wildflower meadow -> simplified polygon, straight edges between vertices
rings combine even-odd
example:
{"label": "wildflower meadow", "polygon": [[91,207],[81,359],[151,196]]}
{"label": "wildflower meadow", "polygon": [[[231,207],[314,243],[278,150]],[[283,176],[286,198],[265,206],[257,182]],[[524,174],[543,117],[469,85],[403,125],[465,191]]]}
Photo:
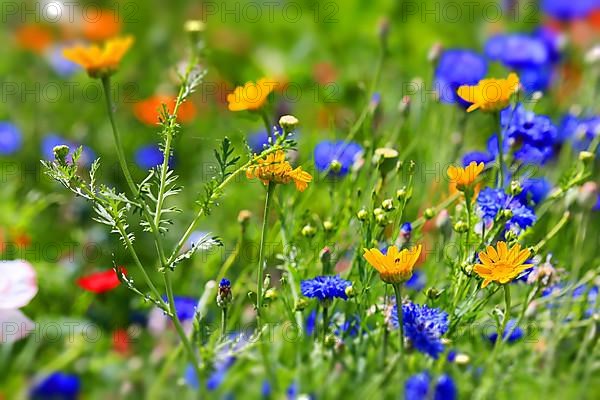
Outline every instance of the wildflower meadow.
{"label": "wildflower meadow", "polygon": [[94,0],[90,1],[4,0],[0,4],[0,211],[0,400],[27,399],[600,399],[600,173],[600,1],[596,0],[275,0]]}

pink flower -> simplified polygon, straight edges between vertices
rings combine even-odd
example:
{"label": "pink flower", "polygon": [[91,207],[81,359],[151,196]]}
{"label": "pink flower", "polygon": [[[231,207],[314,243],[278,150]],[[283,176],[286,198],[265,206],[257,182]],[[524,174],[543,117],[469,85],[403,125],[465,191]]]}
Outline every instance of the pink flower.
{"label": "pink flower", "polygon": [[5,310],[14,310],[26,306],[33,298],[37,293],[38,289],[36,273],[32,265],[25,261],[21,260],[12,260],[10,261],[0,261],[0,309]]}

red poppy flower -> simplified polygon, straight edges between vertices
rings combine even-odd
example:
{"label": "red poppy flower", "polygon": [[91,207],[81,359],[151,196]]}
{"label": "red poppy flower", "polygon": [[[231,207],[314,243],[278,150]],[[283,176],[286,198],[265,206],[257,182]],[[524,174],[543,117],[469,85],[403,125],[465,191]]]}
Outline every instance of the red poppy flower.
{"label": "red poppy flower", "polygon": [[[146,124],[154,127],[159,121],[160,112],[162,104],[166,104],[170,113],[172,113],[175,105],[175,97],[167,95],[156,95],[141,101],[134,105],[134,113],[137,119]],[[196,115],[196,110],[194,104],[189,101],[185,101],[179,106],[177,122],[183,123],[190,122]]]}
{"label": "red poppy flower", "polygon": [[[119,286],[120,282],[116,273],[113,269],[104,271],[93,273],[78,279],[76,284],[85,290],[98,294],[109,291]],[[124,267],[120,267],[123,273],[126,274],[127,272]]]}
{"label": "red poppy flower", "polygon": [[121,354],[125,354],[129,353],[130,347],[130,341],[128,333],[126,329],[118,329],[113,332],[112,337],[113,350]]}

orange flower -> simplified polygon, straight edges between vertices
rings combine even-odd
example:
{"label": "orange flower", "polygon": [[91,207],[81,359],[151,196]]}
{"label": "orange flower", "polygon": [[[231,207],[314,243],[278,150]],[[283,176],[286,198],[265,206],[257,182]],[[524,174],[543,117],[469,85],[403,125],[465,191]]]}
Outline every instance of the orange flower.
{"label": "orange flower", "polygon": [[460,86],[457,92],[460,97],[466,101],[473,103],[466,111],[470,112],[480,108],[484,111],[498,111],[504,108],[508,105],[511,96],[519,90],[520,83],[519,78],[515,73],[510,73],[507,79],[487,79],[481,80],[476,86]]}
{"label": "orange flower", "polygon": [[474,265],[474,270],[480,277],[484,278],[482,288],[484,288],[491,282],[496,282],[502,284],[508,283],[518,276],[523,271],[531,267],[529,264],[522,264],[530,257],[531,253],[528,249],[521,250],[520,244],[517,244],[509,250],[505,242],[501,241],[496,244],[496,249],[492,246],[488,246],[486,250],[479,253],[479,257],[481,264]]}
{"label": "orange flower", "polygon": [[[169,113],[173,113],[176,100],[175,96],[165,95],[156,95],[136,103],[133,108],[134,114],[138,120],[145,124],[152,126],[156,125],[159,121],[160,111],[162,108],[162,104],[166,104]],[[177,121],[181,123],[186,123],[192,121],[196,115],[196,109],[193,103],[188,101],[181,103],[178,109]]]}
{"label": "orange flower", "polygon": [[96,45],[87,46],[77,45],[63,50],[63,56],[67,59],[78,64],[84,68],[91,77],[99,77],[108,75],[115,72],[122,58],[133,43],[133,37],[128,36],[121,38],[115,38],[107,41],[102,49]]}
{"label": "orange flower", "polygon": [[377,248],[365,249],[363,256],[371,266],[373,266],[379,273],[382,280],[387,283],[391,284],[404,282],[411,278],[414,266],[421,254],[422,246],[419,245],[410,249],[404,249],[400,252],[396,246],[390,246],[387,251],[386,255],[383,255],[381,251]]}
{"label": "orange flower", "polygon": [[450,179],[451,184],[456,185],[457,189],[462,191],[468,187],[470,187],[483,170],[484,168],[484,163],[480,162],[478,165],[474,160],[465,168],[453,166],[448,167],[447,174]]}
{"label": "orange flower", "polygon": [[109,39],[118,35],[121,29],[121,24],[119,20],[119,15],[109,10],[103,9],[98,11],[98,18],[87,18],[84,23],[82,29],[82,33],[84,37],[92,41],[100,41]]}
{"label": "orange flower", "polygon": [[308,183],[312,181],[312,176],[300,167],[293,169],[291,165],[285,159],[285,153],[279,150],[274,153],[270,153],[266,157],[258,159],[257,164],[247,168],[246,175],[248,179],[259,178],[265,185],[270,182],[286,184],[293,180],[297,190],[301,192],[307,188]]}
{"label": "orange flower", "polygon": [[256,110],[261,108],[265,103],[269,95],[278,85],[277,81],[267,78],[262,78],[255,83],[253,82],[247,82],[243,87],[239,86],[235,88],[234,92],[227,95],[228,107],[230,111]]}
{"label": "orange flower", "polygon": [[39,25],[29,24],[28,25],[24,25],[18,28],[15,33],[15,38],[18,45],[23,48],[38,53],[42,53],[45,49],[49,47],[53,40],[52,33],[47,29]]}

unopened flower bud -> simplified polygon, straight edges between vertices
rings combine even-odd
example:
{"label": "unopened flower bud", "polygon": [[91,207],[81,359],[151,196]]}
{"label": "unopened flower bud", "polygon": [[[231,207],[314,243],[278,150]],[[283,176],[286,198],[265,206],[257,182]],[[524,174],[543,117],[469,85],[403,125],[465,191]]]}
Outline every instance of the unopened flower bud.
{"label": "unopened flower bud", "polygon": [[291,115],[283,115],[279,120],[279,125],[281,126],[285,133],[290,133],[296,128],[299,123],[299,121],[295,116]]}
{"label": "unopened flower bud", "polygon": [[426,289],[426,294],[427,298],[434,300],[438,298],[441,294],[441,293],[437,288],[433,287]]}
{"label": "unopened flower bud", "polygon": [[407,192],[406,187],[404,187],[396,191],[396,196],[397,200],[402,201],[403,201],[406,196],[407,196]]}
{"label": "unopened flower bud", "polygon": [[502,209],[499,214],[501,218],[508,219],[510,219],[513,215],[513,214],[512,210],[508,209]]}
{"label": "unopened flower bud", "polygon": [[352,298],[356,296],[356,293],[354,288],[352,285],[347,287],[346,286],[345,293],[348,298]]}
{"label": "unopened flower bud", "polygon": [[271,282],[271,276],[270,274],[266,274],[263,283],[263,287],[268,288],[270,286]]}
{"label": "unopened flower bud", "polygon": [[423,214],[424,218],[428,220],[432,219],[435,215],[435,210],[432,208],[426,208]]}
{"label": "unopened flower bud", "polygon": [[435,42],[431,47],[428,53],[428,54],[427,58],[430,63],[436,63],[440,56],[443,50],[443,46],[440,42]]}
{"label": "unopened flower bud", "polygon": [[365,221],[368,217],[368,212],[366,209],[362,209],[357,212],[357,218],[361,221]]}
{"label": "unopened flower bud", "polygon": [[336,160],[332,160],[330,163],[329,167],[330,171],[336,174],[340,172],[342,168],[342,165],[340,161]]}
{"label": "unopened flower bud", "polygon": [[264,297],[267,301],[268,300],[272,301],[277,299],[277,292],[275,288],[270,288],[266,290]]}
{"label": "unopened flower bud", "polygon": [[458,233],[463,233],[467,232],[468,228],[468,224],[465,222],[461,220],[455,223],[453,227],[454,231],[455,231]]}
{"label": "unopened flower bud", "polygon": [[229,280],[223,277],[220,282],[217,292],[217,296],[216,300],[218,307],[222,308],[226,308],[232,301],[232,297],[231,284]]}
{"label": "unopened flower bud", "polygon": [[307,225],[306,225],[302,228],[301,233],[304,237],[313,237],[316,233],[316,228],[309,224]]}
{"label": "unopened flower bud", "polygon": [[294,309],[294,311],[302,311],[308,306],[308,302],[307,300],[303,298],[299,298],[296,303]]}
{"label": "unopened flower bud", "polygon": [[595,159],[595,154],[591,152],[587,151],[581,151],[578,156],[579,160],[583,162],[587,162],[591,161]]}
{"label": "unopened flower bud", "polygon": [[325,231],[329,232],[333,230],[335,226],[334,227],[334,223],[330,220],[325,220],[323,223],[323,227]]}
{"label": "unopened flower bud", "polygon": [[379,214],[375,216],[375,218],[376,222],[381,226],[386,226],[389,222],[387,216],[383,214]]}
{"label": "unopened flower bud", "polygon": [[66,145],[58,145],[53,148],[53,151],[55,159],[60,165],[66,165],[66,158],[70,150],[68,146]]}
{"label": "unopened flower bud", "polygon": [[457,354],[455,357],[454,362],[459,365],[465,365],[469,363],[470,362],[470,358],[468,355],[464,354]]}
{"label": "unopened flower bud", "polygon": [[436,228],[440,229],[445,227],[447,225],[450,220],[449,213],[446,209],[442,209],[444,210],[441,210],[437,217],[435,221]]}
{"label": "unopened flower bud", "polygon": [[590,181],[583,184],[579,189],[577,197],[577,203],[582,207],[589,209],[595,206],[598,198],[598,185],[594,182]]}
{"label": "unopened flower bud", "polygon": [[205,30],[205,24],[203,21],[199,20],[187,20],[184,24],[184,30],[187,32],[192,33],[196,33],[201,32]]}
{"label": "unopened flower bud", "polygon": [[382,208],[387,211],[390,211],[394,209],[394,206],[393,199],[384,199],[382,203]]}
{"label": "unopened flower bud", "polygon": [[513,196],[517,196],[521,193],[523,189],[521,185],[518,181],[514,180],[512,180],[510,186],[510,194]]}
{"label": "unopened flower bud", "polygon": [[400,102],[398,106],[398,111],[402,114],[404,115],[408,113],[410,109],[411,99],[409,96],[404,96]]}
{"label": "unopened flower bud", "polygon": [[321,263],[325,264],[329,264],[331,260],[331,249],[327,246],[323,248],[320,253],[320,259]]}
{"label": "unopened flower bud", "polygon": [[399,154],[396,150],[389,148],[379,148],[374,151],[373,161],[375,165],[377,165],[382,176],[384,176],[391,172],[396,166],[398,161]]}
{"label": "unopened flower bud", "polygon": [[373,214],[376,216],[383,215],[385,214],[385,211],[381,208],[378,207],[373,210]]}
{"label": "unopened flower bud", "polygon": [[237,220],[241,225],[246,225],[252,216],[252,212],[248,210],[241,210],[238,215]]}

